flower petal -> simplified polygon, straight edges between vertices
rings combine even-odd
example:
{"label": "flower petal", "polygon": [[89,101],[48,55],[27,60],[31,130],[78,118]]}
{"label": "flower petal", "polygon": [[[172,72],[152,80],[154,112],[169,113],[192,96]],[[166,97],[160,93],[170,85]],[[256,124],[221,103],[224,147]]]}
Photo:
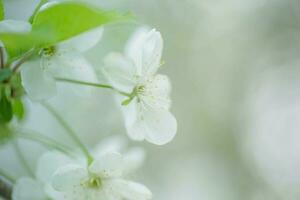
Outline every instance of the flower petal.
{"label": "flower petal", "polygon": [[15,200],[46,200],[47,198],[47,197],[43,189],[43,184],[35,180],[30,178],[25,177],[17,180],[17,181],[13,188],[12,199]]}
{"label": "flower petal", "polygon": [[58,49],[58,51],[55,56],[52,60],[52,64],[50,64],[49,69],[53,76],[77,80],[93,82],[97,81],[97,78],[94,70],[90,64],[81,54],[77,52],[73,52],[69,49]]}
{"label": "flower petal", "polygon": [[22,84],[25,90],[31,99],[36,100],[44,100],[49,98],[55,95],[56,93],[56,85],[54,79],[40,67],[40,63],[39,60],[33,60],[35,61],[30,61],[23,64],[21,70]]}
{"label": "flower petal", "polygon": [[171,104],[170,96],[171,90],[171,84],[168,77],[164,75],[158,74],[153,78],[148,80],[145,85],[144,91],[141,98],[142,98],[143,103],[148,104],[146,105],[156,109],[163,109],[167,110],[170,108]]}
{"label": "flower petal", "polygon": [[121,107],[125,122],[125,126],[127,130],[127,133],[131,139],[138,141],[141,141],[145,139],[145,134],[143,130],[144,126],[143,128],[144,125],[140,123],[137,123],[138,119],[138,114],[139,116],[138,109],[138,103],[136,98],[135,98],[127,105]]}
{"label": "flower petal", "polygon": [[[68,49],[58,49],[57,55],[52,58],[48,67],[49,72],[56,78],[63,78],[81,81],[92,82],[96,83],[98,80],[96,76],[95,72],[93,68],[90,64],[80,53],[76,52],[72,52]],[[91,94],[91,92],[94,88],[83,85],[64,83],[60,83],[59,86],[60,91],[68,90],[72,90],[76,94],[80,96],[85,97]]]}
{"label": "flower petal", "polygon": [[[175,118],[168,110],[160,109],[155,109],[146,105],[137,105],[138,108],[135,121],[131,124],[127,124],[127,131],[129,135],[132,139],[139,139],[144,137],[147,141],[157,145],[161,145],[165,144],[169,142],[173,139],[176,134],[177,128],[177,122]],[[128,114],[131,114],[126,112],[126,118],[134,118]]]}
{"label": "flower petal", "polygon": [[72,164],[59,168],[54,174],[52,180],[52,184],[53,188],[59,191],[71,191],[75,190],[80,187],[80,183],[86,179],[88,178],[88,173],[86,169],[80,166],[76,165],[70,165]]}
{"label": "flower petal", "polygon": [[146,125],[147,129],[146,136],[146,140],[151,143],[159,145],[163,145],[169,142],[175,137],[177,130],[177,121],[175,117],[169,111],[165,110],[155,110],[151,111],[146,111],[145,116],[144,114],[145,119],[144,121]]}
{"label": "flower petal", "polygon": [[142,165],[145,159],[145,151],[143,148],[136,147],[129,149],[124,155],[124,174],[128,174],[133,172],[140,168]]}
{"label": "flower petal", "polygon": [[94,154],[96,158],[106,153],[113,152],[121,152],[128,146],[127,141],[124,136],[116,135],[115,136],[111,136],[107,138],[102,139],[96,146],[93,152],[93,156]]}
{"label": "flower petal", "polygon": [[50,183],[52,177],[55,171],[59,168],[72,162],[70,158],[67,156],[59,152],[54,151],[51,151],[44,153],[39,159],[38,161],[36,173],[37,178],[45,183]]}
{"label": "flower petal", "polygon": [[27,33],[31,31],[31,24],[29,22],[16,20],[4,20],[0,22],[0,33],[8,32],[15,33]]}
{"label": "flower petal", "polygon": [[111,53],[104,59],[104,63],[105,67],[103,68],[103,72],[112,86],[122,91],[127,92],[131,92],[137,81],[136,77],[137,71],[133,63],[127,58],[121,54],[119,53]]}
{"label": "flower petal", "polygon": [[136,65],[138,72],[139,75],[141,75],[142,71],[142,49],[143,43],[148,32],[149,32],[149,28],[147,27],[140,27],[134,32],[128,41],[125,47],[125,52],[126,56],[127,56],[134,61],[135,66]]}
{"label": "flower petal", "polygon": [[135,182],[123,180],[121,179],[114,179],[116,180],[112,180],[111,183],[110,183],[115,193],[118,193],[123,199],[138,200],[147,200],[152,198],[152,194],[150,190],[148,188],[141,184]]}
{"label": "flower petal", "polygon": [[135,32],[127,44],[125,52],[135,63],[139,71],[139,73],[137,74],[148,77],[156,73],[156,72],[160,66],[161,56],[162,56],[163,42],[162,38],[160,33],[154,29],[150,31],[147,30],[147,28],[142,27]]}
{"label": "flower petal", "polygon": [[62,48],[66,48],[78,51],[79,52],[83,52],[88,50],[95,46],[101,39],[103,34],[103,30],[104,30],[101,26],[100,28],[96,28],[92,30],[85,32],[77,36],[73,37],[72,38],[61,43],[58,45]]}
{"label": "flower petal", "polygon": [[121,155],[121,154],[114,152],[109,152],[111,153],[106,153],[99,157],[95,159],[95,160],[91,165],[89,168],[89,170],[93,173],[100,175],[102,177],[108,178],[109,177],[117,177],[122,175],[123,159]]}

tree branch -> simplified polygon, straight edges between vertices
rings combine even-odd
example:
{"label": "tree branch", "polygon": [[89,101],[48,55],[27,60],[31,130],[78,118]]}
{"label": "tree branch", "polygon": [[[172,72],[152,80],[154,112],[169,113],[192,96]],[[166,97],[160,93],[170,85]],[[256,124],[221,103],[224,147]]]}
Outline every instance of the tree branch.
{"label": "tree branch", "polygon": [[12,184],[7,181],[7,180],[0,176],[0,197],[1,197],[7,200],[11,200],[12,198]]}

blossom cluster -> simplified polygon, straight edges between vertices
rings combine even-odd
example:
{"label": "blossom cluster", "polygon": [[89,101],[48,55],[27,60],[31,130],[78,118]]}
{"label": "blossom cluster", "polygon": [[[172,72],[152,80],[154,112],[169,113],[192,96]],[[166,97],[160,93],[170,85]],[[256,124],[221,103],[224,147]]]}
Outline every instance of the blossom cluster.
{"label": "blossom cluster", "polygon": [[[171,103],[170,95],[171,85],[168,76],[157,73],[162,64],[161,60],[163,47],[163,40],[161,34],[157,30],[146,27],[139,27],[128,40],[123,52],[111,52],[103,59],[104,66],[99,69],[91,64],[84,56],[83,52],[87,51],[99,43],[105,31],[104,26],[98,26],[66,39],[57,42],[30,49],[17,61],[12,62],[13,73],[17,74],[21,80],[20,84],[31,101],[39,102],[47,107],[58,118],[57,114],[46,102],[57,94],[57,82],[68,84],[82,84],[88,93],[92,86],[109,89],[114,93],[116,101],[119,106],[124,119],[124,125],[130,139],[137,141],[147,141],[156,145],[163,145],[168,143],[176,136],[177,126],[177,121],[170,111]],[[100,141],[100,145],[93,149],[85,147],[77,136],[62,119],[59,120],[77,143],[79,151],[72,150],[65,152],[57,148],[43,154],[38,160],[35,173],[30,177],[25,176],[18,178],[13,187],[12,198],[14,200],[105,200],[146,200],[152,198],[152,194],[147,187],[139,183],[128,180],[129,175],[140,166],[144,158],[144,151],[140,148],[132,148],[126,149],[123,140],[119,138],[107,141]],[[19,34],[30,35],[34,29],[35,23],[5,19],[0,22],[0,38],[1,50],[8,49],[8,45],[5,41],[1,42],[1,33],[14,35]],[[0,72],[9,64],[9,51],[3,53],[1,63],[6,63],[1,66]],[[40,7],[37,12],[44,12],[58,4],[51,2]],[[102,80],[94,70],[99,70],[106,80]],[[11,76],[4,80],[9,83]],[[100,84],[104,81],[109,84]],[[85,91],[80,93],[85,96]]]}

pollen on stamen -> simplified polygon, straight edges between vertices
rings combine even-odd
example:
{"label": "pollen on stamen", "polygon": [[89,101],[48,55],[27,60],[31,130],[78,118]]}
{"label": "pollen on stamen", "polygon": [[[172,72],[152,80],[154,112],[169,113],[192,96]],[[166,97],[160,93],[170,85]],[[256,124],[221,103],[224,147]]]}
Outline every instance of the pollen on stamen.
{"label": "pollen on stamen", "polygon": [[42,48],[40,52],[39,53],[42,57],[46,57],[47,58],[51,57],[56,53],[56,49],[55,46],[50,46],[48,47]]}

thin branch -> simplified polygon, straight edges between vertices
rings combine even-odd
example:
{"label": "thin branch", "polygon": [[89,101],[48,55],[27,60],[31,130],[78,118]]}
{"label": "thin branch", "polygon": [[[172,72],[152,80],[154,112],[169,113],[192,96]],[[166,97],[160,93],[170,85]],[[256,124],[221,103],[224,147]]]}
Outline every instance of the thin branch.
{"label": "thin branch", "polygon": [[0,47],[0,69],[4,68],[4,48],[2,47]]}
{"label": "thin branch", "polygon": [[15,74],[16,73],[23,63],[24,63],[34,55],[35,51],[35,49],[32,49],[26,53],[25,54],[22,58],[18,61],[17,62],[14,66],[12,70]]}
{"label": "thin branch", "polygon": [[16,182],[16,178],[12,176],[12,175],[7,173],[7,172],[2,170],[1,168],[0,171],[0,177],[2,177],[11,182],[12,183]]}
{"label": "thin branch", "polygon": [[31,132],[17,131],[19,132],[15,133],[15,136],[28,140],[34,141],[43,145],[49,148],[55,149],[62,152],[63,153],[69,154],[71,151],[68,147],[62,144],[51,138],[36,132],[30,131]]}
{"label": "thin branch", "polygon": [[11,200],[12,198],[12,188],[13,188],[11,183],[10,183],[4,178],[0,176],[0,197],[1,197],[7,200]]}
{"label": "thin branch", "polygon": [[86,147],[81,141],[80,139],[75,132],[67,123],[58,113],[52,106],[45,102],[42,102],[41,105],[43,105],[48,111],[48,112],[52,114],[53,116],[57,121],[65,130],[66,132],[78,146],[81,150],[84,155],[85,155],[89,165],[93,160],[93,158]]}
{"label": "thin branch", "polygon": [[28,163],[23,154],[20,148],[17,140],[13,140],[13,144],[15,151],[15,152],[17,156],[24,168],[31,177],[34,177],[34,174]]}
{"label": "thin branch", "polygon": [[77,80],[70,79],[58,77],[55,78],[56,81],[70,83],[75,84],[88,86],[101,88],[114,90],[115,91],[125,96],[130,97],[131,95],[131,94],[121,91],[117,90],[117,89],[110,85],[95,83],[88,82]]}

